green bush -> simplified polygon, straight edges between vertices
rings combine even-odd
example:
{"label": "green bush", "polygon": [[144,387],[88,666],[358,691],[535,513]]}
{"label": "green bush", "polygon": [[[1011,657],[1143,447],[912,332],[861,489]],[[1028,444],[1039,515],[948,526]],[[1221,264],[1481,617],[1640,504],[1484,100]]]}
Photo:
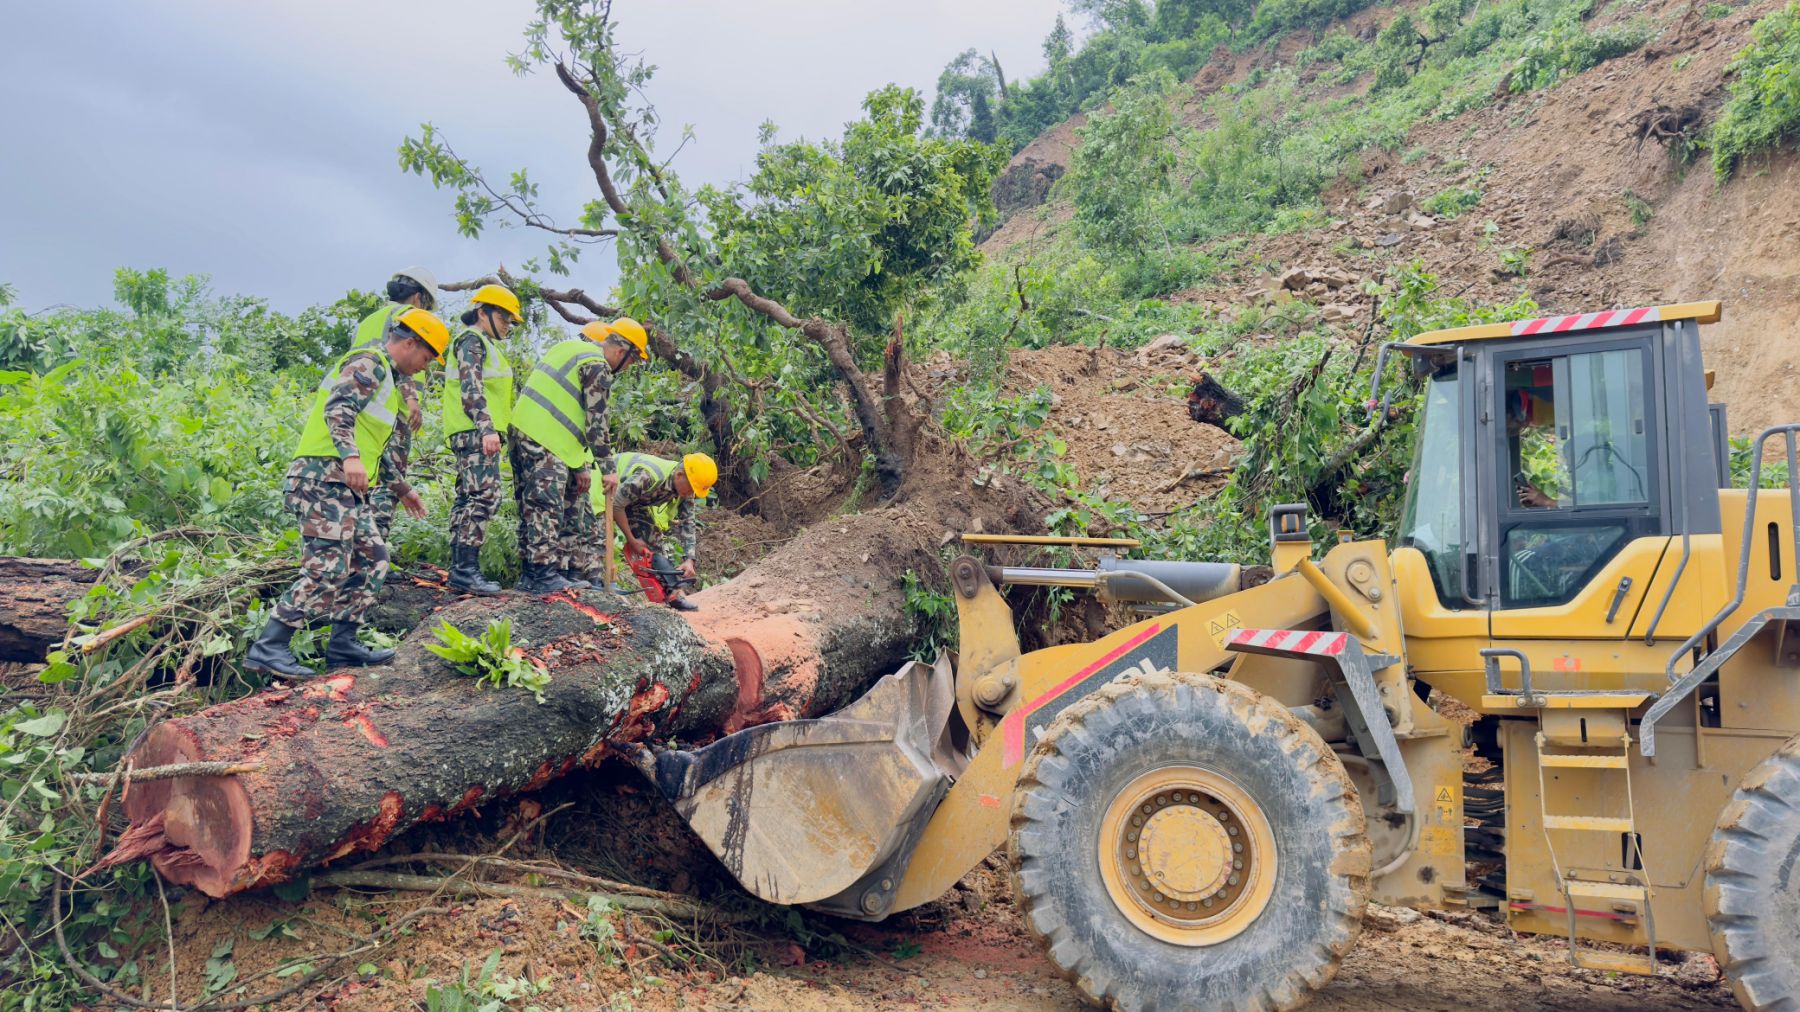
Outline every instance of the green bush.
{"label": "green bush", "polygon": [[1800,136],[1800,4],[1794,3],[1765,17],[1755,26],[1752,43],[1740,52],[1729,68],[1735,75],[1727,103],[1711,134],[1712,162],[1715,177],[1721,184],[1729,180],[1748,156],[1773,149]]}
{"label": "green bush", "polygon": [[1519,93],[1548,87],[1606,61],[1636,50],[1652,38],[1649,30],[1634,26],[1618,27],[1595,33],[1588,32],[1579,21],[1578,8],[1571,8],[1558,15],[1547,30],[1530,38],[1514,67],[1509,84],[1510,91]]}
{"label": "green bush", "polygon": [[1426,200],[1422,206],[1426,212],[1447,219],[1453,219],[1474,208],[1481,201],[1482,191],[1475,188],[1466,188],[1452,187],[1436,194]]}

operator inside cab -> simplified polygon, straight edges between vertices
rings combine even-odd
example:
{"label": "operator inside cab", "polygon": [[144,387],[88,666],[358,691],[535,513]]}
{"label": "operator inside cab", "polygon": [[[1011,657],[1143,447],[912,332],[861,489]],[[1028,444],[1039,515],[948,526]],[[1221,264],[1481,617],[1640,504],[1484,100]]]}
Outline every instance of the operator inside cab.
{"label": "operator inside cab", "polygon": [[1508,364],[1506,380],[1507,433],[1517,502],[1525,508],[1555,508],[1563,504],[1570,491],[1569,473],[1557,432],[1552,369],[1549,362],[1521,362]]}

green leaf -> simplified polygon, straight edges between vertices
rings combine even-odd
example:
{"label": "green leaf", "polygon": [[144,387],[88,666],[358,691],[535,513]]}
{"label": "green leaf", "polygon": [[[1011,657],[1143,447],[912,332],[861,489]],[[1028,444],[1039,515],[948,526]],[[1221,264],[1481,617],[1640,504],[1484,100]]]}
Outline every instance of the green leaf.
{"label": "green leaf", "polygon": [[59,709],[54,709],[39,717],[13,724],[14,729],[25,734],[40,737],[49,737],[56,734],[64,725],[67,719],[66,713]]}

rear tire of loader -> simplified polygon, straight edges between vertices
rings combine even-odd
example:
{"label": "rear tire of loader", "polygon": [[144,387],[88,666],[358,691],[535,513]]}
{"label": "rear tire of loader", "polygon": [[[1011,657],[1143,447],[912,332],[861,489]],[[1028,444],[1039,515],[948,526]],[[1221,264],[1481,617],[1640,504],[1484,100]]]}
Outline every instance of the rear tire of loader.
{"label": "rear tire of loader", "polygon": [[1800,1004],[1800,736],[1789,740],[1746,774],[1722,811],[1705,854],[1704,902],[1716,958],[1741,1006],[1750,1010],[1792,1008]]}
{"label": "rear tire of loader", "polygon": [[1023,767],[1012,811],[1010,854],[1015,888],[1028,929],[1045,945],[1052,963],[1093,1003],[1124,1009],[1193,1008],[1290,1009],[1330,980],[1359,935],[1372,859],[1362,807],[1343,765],[1315,732],[1281,705],[1239,684],[1199,674],[1147,674],[1113,682],[1066,709],[1048,728]]}

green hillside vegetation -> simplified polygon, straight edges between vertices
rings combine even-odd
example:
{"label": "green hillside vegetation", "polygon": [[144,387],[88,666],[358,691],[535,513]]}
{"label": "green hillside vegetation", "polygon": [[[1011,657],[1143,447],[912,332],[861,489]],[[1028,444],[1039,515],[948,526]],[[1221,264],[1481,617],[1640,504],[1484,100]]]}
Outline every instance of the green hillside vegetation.
{"label": "green hillside vegetation", "polygon": [[[1361,334],[1337,335],[1305,303],[1243,308],[1227,320],[1203,304],[1166,299],[1183,287],[1265,271],[1257,237],[1327,225],[1322,195],[1336,185],[1353,193],[1367,152],[1404,153],[1411,128],[1556,83],[1647,43],[1661,26],[1631,15],[1596,30],[1597,0],[1439,0],[1395,14],[1367,42],[1335,22],[1370,6],[1358,0],[1075,0],[1070,13],[1093,28],[1080,45],[1059,18],[1041,75],[1007,83],[998,64],[970,49],[947,67],[934,101],[897,85],[873,90],[840,138],[792,139],[768,125],[751,177],[734,185],[687,187],[658,151],[654,72],[587,2],[541,0],[514,69],[557,77],[604,132],[591,163],[609,185],[560,204],[541,194],[527,167],[491,172],[456,155],[448,126],[426,124],[399,144],[399,166],[443,189],[461,230],[473,239],[502,224],[544,231],[547,249],[506,279],[527,304],[528,322],[508,339],[517,371],[580,318],[622,312],[657,324],[663,369],[630,371],[613,398],[614,442],[707,450],[719,458],[728,503],[752,501],[778,473],[829,462],[858,475],[849,508],[874,502],[906,480],[905,428],[882,417],[884,355],[917,361],[944,351],[959,368],[932,397],[927,425],[1053,497],[1052,531],[1141,537],[1146,556],[1264,562],[1268,506],[1311,497],[1320,520],[1364,536],[1387,533],[1405,486],[1413,393],[1397,369],[1382,381],[1396,410],[1372,422],[1367,407],[1376,344],[1439,327],[1528,316],[1537,308],[1523,292],[1493,305],[1462,300],[1416,263],[1395,263],[1370,284],[1379,310]],[[234,664],[266,615],[259,595],[292,576],[295,544],[280,492],[305,405],[377,295],[352,291],[293,316],[158,270],[119,270],[113,307],[25,312],[0,285],[0,553],[90,559],[107,576],[75,608],[78,637],[154,617],[91,655],[74,640],[27,687],[0,700],[0,926],[40,925],[52,885],[99,856],[93,814],[103,788],[70,775],[110,768],[149,723],[260,687]],[[1242,450],[1219,494],[1163,515],[1099,495],[1041,430],[1051,409],[1049,391],[1003,391],[1007,351],[1071,344],[1134,348],[1162,334],[1179,334],[1250,407],[1235,423]],[[159,970],[162,916],[152,878],[137,864],[86,881],[65,929],[85,968],[101,980],[131,989]],[[1792,140],[1800,115],[1795,7],[1759,27],[1711,143],[1721,182],[1751,156]],[[1057,194],[1074,212],[1031,249],[983,259],[974,238],[998,221],[990,188],[1012,152],[1082,110],[1091,114]],[[444,564],[451,479],[433,382],[411,468],[431,515],[395,523],[395,562]],[[90,1000],[41,929],[25,928],[24,943],[0,950],[0,1012]],[[1193,76],[1217,53],[1282,45],[1299,54],[1205,96],[1192,122],[1181,114]],[[512,578],[514,517],[508,496],[483,555],[490,576]],[[622,280],[611,293],[581,291],[576,279],[596,256],[617,257]],[[940,573],[915,573],[908,589],[920,612],[944,616]],[[1438,216],[1469,213],[1480,199],[1479,179],[1427,201]],[[571,134],[567,154],[582,158],[588,137]]]}

